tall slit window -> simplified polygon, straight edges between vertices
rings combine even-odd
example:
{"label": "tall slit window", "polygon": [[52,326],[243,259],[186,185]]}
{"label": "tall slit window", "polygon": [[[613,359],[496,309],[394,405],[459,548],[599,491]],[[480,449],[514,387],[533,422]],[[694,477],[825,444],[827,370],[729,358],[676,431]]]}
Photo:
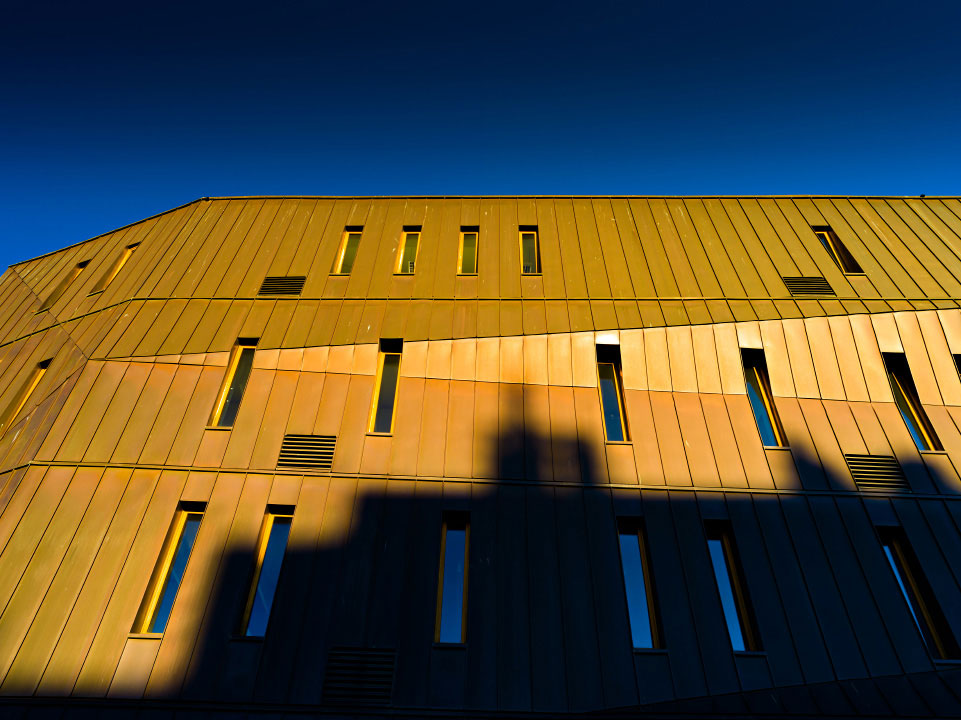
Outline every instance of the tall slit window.
{"label": "tall slit window", "polygon": [[943,659],[961,659],[961,651],[934,593],[924,574],[916,557],[907,541],[902,529],[898,527],[879,527],[878,532],[884,553],[914,621],[929,652],[936,657]]}
{"label": "tall slit window", "polygon": [[251,338],[239,338],[231,351],[228,363],[227,370],[208,425],[222,427],[230,427],[234,424],[252,367],[256,345],[259,339]]}
{"label": "tall slit window", "polygon": [[596,345],[596,351],[599,388],[606,438],[607,442],[621,442],[629,440],[629,436],[625,410],[621,374],[621,364],[619,347],[615,345]]}
{"label": "tall slit window", "polygon": [[39,312],[45,311],[52,307],[68,288],[88,265],[90,261],[86,259],[76,264],[55,288],[42,304],[38,311]]}
{"label": "tall slit window", "polygon": [[398,250],[398,258],[397,265],[395,269],[395,274],[413,274],[414,272],[421,232],[421,226],[405,226],[402,234],[400,246]]}
{"label": "tall slit window", "polygon": [[20,390],[11,400],[0,419],[0,438],[13,423],[20,412],[24,408],[33,392],[39,384],[50,364],[51,359],[45,359],[36,365]]}
{"label": "tall slit window", "polygon": [[465,275],[472,275],[477,274],[479,227],[475,226],[461,226],[458,258],[458,274]]}
{"label": "tall slit window", "polygon": [[249,637],[263,637],[266,631],[289,537],[293,513],[293,508],[269,507],[264,519],[257,545],[252,575],[247,600],[241,625],[243,634]]}
{"label": "tall slit window", "polygon": [[347,226],[344,231],[339,249],[337,254],[332,272],[335,274],[350,274],[357,254],[363,228],[360,226]]}
{"label": "tall slit window", "polygon": [[536,226],[521,226],[519,230],[519,235],[522,270],[522,274],[541,274],[541,268],[538,229]]}
{"label": "tall slit window", "polygon": [[645,533],[638,519],[620,519],[618,525],[618,534],[622,569],[626,595],[633,647],[639,649],[646,649],[663,647],[657,617],[655,600]]}
{"label": "tall slit window", "polygon": [[380,350],[374,394],[369,423],[369,431],[373,433],[390,434],[393,429],[396,406],[396,396],[403,343],[402,339],[380,339]]}
{"label": "tall slit window", "polygon": [[141,633],[160,633],[164,632],[192,550],[203,517],[204,505],[195,503],[182,503],[175,515],[167,535],[136,619],[133,631]]}
{"label": "tall slit window", "polygon": [[89,294],[92,295],[102,292],[113,280],[119,273],[129,259],[135,249],[139,246],[140,242],[127,245],[122,253],[101,278],[94,287]]}
{"label": "tall slit window", "polygon": [[834,261],[844,273],[854,273],[861,274],[863,270],[853,257],[834,231],[828,226],[817,226],[812,229],[822,245]]}
{"label": "tall slit window", "polygon": [[735,651],[755,651],[761,648],[751,606],[741,570],[731,530],[727,522],[713,521],[706,524],[706,532],[709,552],[724,616],[732,646]]}
{"label": "tall slit window", "polygon": [[747,348],[741,348],[741,354],[747,394],[764,447],[787,447],[787,441],[775,406],[763,350]]}
{"label": "tall slit window", "polygon": [[931,423],[922,406],[905,355],[901,353],[883,353],[883,359],[895,403],[919,451],[939,451],[943,449]]}
{"label": "tall slit window", "polygon": [[440,643],[464,643],[466,639],[466,620],[468,579],[469,521],[467,513],[447,513],[443,524],[437,599],[437,608],[434,641]]}

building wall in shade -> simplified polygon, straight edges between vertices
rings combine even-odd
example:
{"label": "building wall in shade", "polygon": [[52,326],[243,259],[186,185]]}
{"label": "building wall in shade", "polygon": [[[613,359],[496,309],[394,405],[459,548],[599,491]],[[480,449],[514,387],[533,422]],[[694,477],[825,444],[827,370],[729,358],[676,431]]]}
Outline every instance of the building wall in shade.
{"label": "building wall in shade", "polygon": [[[900,526],[955,638],[961,639],[961,323],[961,202],[956,198],[773,198],[501,197],[493,198],[208,198],[11,268],[0,279],[0,412],[11,406],[41,360],[52,362],[0,440],[0,706],[26,713],[163,711],[171,713],[465,716],[604,712],[615,716],[961,716],[961,665],[929,652],[885,557],[876,527]],[[177,506],[205,502],[205,514],[165,631],[157,636],[132,630]],[[268,505],[296,508],[267,634],[260,641],[238,637],[261,522]],[[470,515],[466,641],[453,646],[434,643],[443,518],[454,510]],[[663,648],[633,650],[616,532],[621,519],[643,521]],[[733,651],[708,551],[704,523],[729,521],[762,649]],[[763,349],[787,448],[763,447],[745,387],[741,349]],[[922,406],[943,450],[919,451],[893,399],[884,353],[904,354]],[[404,339],[392,434],[368,433],[381,337]],[[596,346],[619,347],[629,443],[605,443]],[[258,338],[253,368],[233,427],[208,426],[236,339]],[[334,436],[336,444],[330,469],[283,468],[277,465],[286,435]],[[851,474],[857,456],[892,457],[903,476],[878,489]],[[811,229],[830,225],[864,272],[844,274]],[[542,273],[522,276],[518,238],[519,226],[538,227]],[[477,275],[457,275],[458,231],[479,227]],[[422,228],[415,273],[394,274],[403,227]],[[344,228],[364,227],[350,275],[331,274]],[[304,276],[300,295],[258,296],[267,277]],[[38,309],[78,263],[89,262],[48,311]],[[92,292],[125,248],[137,246],[103,292]],[[794,278],[823,279],[816,292],[798,293]]]}

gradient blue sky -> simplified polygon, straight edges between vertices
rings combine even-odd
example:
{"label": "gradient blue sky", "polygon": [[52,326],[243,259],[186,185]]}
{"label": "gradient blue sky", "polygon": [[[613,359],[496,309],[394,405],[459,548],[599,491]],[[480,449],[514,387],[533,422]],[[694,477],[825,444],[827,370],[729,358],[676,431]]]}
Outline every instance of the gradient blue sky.
{"label": "gradient blue sky", "polygon": [[639,2],[529,3],[199,2],[113,3],[5,0],[0,45],[0,267],[76,242],[202,196],[268,194],[961,194],[961,2]]}

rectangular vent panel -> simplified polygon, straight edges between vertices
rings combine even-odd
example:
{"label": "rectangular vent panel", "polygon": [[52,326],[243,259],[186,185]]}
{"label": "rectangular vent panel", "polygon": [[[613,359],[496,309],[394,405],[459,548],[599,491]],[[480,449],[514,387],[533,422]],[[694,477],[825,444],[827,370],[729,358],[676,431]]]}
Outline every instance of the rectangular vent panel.
{"label": "rectangular vent panel", "polygon": [[377,650],[362,648],[334,648],[329,651],[323,687],[323,699],[325,703],[344,705],[388,705],[391,701],[395,664],[395,652],[391,650]]}
{"label": "rectangular vent panel", "polygon": [[782,277],[783,282],[792,296],[836,296],[835,292],[828,282],[822,277]]}
{"label": "rectangular vent panel", "polygon": [[309,468],[321,470],[330,470],[332,463],[336,442],[336,436],[318,435],[285,435],[282,444],[277,464],[277,468]]}
{"label": "rectangular vent panel", "polygon": [[265,295],[272,296],[283,295],[296,296],[300,295],[306,280],[306,276],[286,276],[282,277],[266,277],[263,281],[257,295]]}
{"label": "rectangular vent panel", "polygon": [[860,490],[885,490],[910,491],[910,487],[899,463],[896,458],[889,456],[850,454],[845,454],[845,459],[853,478]]}

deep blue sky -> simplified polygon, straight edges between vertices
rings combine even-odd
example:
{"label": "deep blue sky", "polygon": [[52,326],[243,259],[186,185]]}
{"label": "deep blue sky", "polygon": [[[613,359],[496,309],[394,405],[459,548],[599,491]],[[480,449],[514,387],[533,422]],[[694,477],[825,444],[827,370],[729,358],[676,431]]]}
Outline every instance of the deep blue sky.
{"label": "deep blue sky", "polygon": [[95,235],[202,196],[244,194],[735,194],[742,193],[961,194],[961,2],[707,2],[455,3],[195,2],[112,3],[5,0],[0,42],[0,267]]}

